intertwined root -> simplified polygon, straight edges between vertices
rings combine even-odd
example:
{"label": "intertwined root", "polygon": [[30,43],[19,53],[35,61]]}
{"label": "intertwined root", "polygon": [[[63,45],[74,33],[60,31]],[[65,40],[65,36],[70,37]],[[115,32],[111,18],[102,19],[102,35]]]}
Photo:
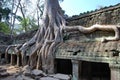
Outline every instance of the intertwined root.
{"label": "intertwined root", "polygon": [[74,27],[66,26],[64,29],[67,31],[78,31],[78,30],[83,33],[91,33],[97,30],[106,31],[114,31],[115,35],[114,37],[105,38],[100,41],[103,42],[108,41],[112,41],[119,40],[120,38],[120,33],[119,29],[120,27],[117,25],[104,25],[97,24],[93,25],[89,27],[85,28],[87,27],[79,26],[72,26]]}

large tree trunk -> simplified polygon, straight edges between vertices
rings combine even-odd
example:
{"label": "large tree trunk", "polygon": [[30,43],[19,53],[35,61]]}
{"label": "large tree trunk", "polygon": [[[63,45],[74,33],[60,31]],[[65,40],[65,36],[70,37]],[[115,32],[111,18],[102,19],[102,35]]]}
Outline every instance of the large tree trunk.
{"label": "large tree trunk", "polygon": [[88,33],[92,32],[96,30],[111,30],[115,31],[115,37],[107,39],[104,40],[118,40],[120,38],[119,35],[119,29],[118,31],[119,26],[111,25],[113,26],[107,25],[99,25],[97,24],[90,27],[86,28],[82,26],[75,26],[73,27],[65,26],[65,20],[64,20],[62,11],[59,5],[58,0],[45,0],[44,10],[42,19],[42,23],[38,30],[32,39],[22,45],[22,47],[18,49],[21,51],[22,59],[22,64],[23,66],[26,65],[25,60],[26,55],[26,51],[29,47],[31,50],[31,52],[29,56],[29,65],[33,68],[43,69],[46,73],[54,73],[54,54],[55,50],[57,47],[59,43],[63,41],[62,30],[69,31],[79,30],[79,31],[84,33]]}
{"label": "large tree trunk", "polygon": [[[34,47],[35,46],[30,54],[30,66],[34,68],[34,67],[41,68],[47,73],[47,72],[49,73],[53,73],[54,71],[54,52],[56,48],[56,47],[59,43],[63,41],[62,34],[62,27],[65,23],[65,21],[63,17],[62,11],[59,5],[58,0],[45,0],[44,10],[42,19],[42,23],[34,37],[29,41],[24,44],[20,49],[22,53],[23,57],[22,55],[23,62],[22,60],[23,63],[25,58],[24,59],[26,52],[25,54],[25,50],[27,50],[27,48],[31,46],[32,43]],[[24,66],[24,63],[23,64]]]}

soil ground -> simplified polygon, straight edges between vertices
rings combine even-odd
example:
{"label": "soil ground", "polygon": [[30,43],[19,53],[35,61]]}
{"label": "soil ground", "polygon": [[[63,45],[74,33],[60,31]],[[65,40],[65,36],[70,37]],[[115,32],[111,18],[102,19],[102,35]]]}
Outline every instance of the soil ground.
{"label": "soil ground", "polygon": [[5,71],[0,72],[1,73],[5,72],[9,73],[9,75],[4,77],[1,77],[0,75],[0,80],[16,80],[15,75],[14,77],[15,74],[20,72],[21,71],[21,67],[13,66],[11,66],[8,64],[4,65],[0,65],[0,69],[4,69]]}

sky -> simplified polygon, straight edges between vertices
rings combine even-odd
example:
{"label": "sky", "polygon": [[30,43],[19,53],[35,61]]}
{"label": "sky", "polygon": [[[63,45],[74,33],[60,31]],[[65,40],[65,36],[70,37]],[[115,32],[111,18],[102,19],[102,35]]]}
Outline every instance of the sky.
{"label": "sky", "polygon": [[120,0],[65,0],[59,4],[61,5],[61,6],[64,11],[65,9],[65,14],[67,14],[69,16],[75,15],[79,15],[81,13],[93,10],[98,9],[99,9],[101,5],[103,7],[113,5],[120,3]]}

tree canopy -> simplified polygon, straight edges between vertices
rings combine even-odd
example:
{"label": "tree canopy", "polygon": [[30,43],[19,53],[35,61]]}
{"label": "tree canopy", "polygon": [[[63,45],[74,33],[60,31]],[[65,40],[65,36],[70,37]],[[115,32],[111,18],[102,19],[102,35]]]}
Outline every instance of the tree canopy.
{"label": "tree canopy", "polygon": [[2,32],[8,34],[10,33],[10,28],[8,24],[6,23],[8,22],[10,18],[9,15],[11,11],[7,6],[3,6],[4,1],[1,1],[0,4],[1,4],[0,9],[0,32]]}

